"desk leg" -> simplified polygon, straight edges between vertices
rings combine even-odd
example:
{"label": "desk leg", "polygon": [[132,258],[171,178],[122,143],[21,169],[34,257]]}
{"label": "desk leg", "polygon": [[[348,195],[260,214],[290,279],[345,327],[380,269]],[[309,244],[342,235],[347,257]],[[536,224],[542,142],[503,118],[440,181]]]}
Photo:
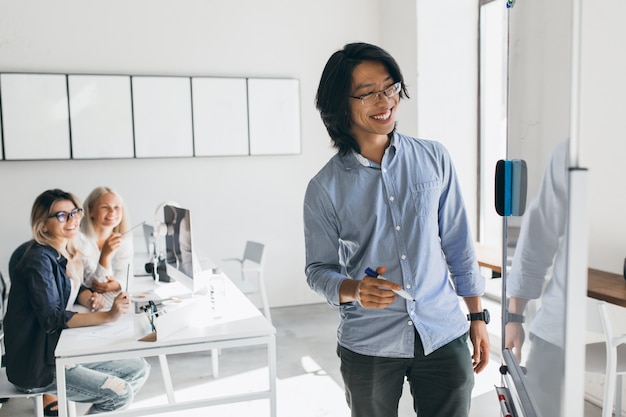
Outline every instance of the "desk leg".
{"label": "desk leg", "polygon": [[213,378],[218,378],[219,376],[219,349],[213,349],[211,350],[211,354],[212,370]]}
{"label": "desk leg", "polygon": [[269,376],[270,398],[270,413],[271,417],[276,417],[277,413],[276,394],[276,377],[277,373],[276,352],[276,342],[275,337],[276,336],[272,335],[268,344],[268,354]]}
{"label": "desk leg", "polygon": [[174,394],[173,385],[171,380],[171,376],[166,356],[165,354],[158,355],[163,381],[164,383],[169,404],[173,404],[176,402]]}
{"label": "desk leg", "polygon": [[68,412],[66,392],[66,387],[65,366],[57,360],[56,367],[56,382],[57,386],[58,408],[58,417],[68,417]]}

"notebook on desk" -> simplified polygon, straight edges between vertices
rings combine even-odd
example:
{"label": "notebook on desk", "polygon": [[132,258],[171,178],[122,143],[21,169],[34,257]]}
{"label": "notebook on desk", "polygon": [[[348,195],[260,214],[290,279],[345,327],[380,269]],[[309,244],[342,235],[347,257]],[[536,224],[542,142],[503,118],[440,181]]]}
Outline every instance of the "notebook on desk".
{"label": "notebook on desk", "polygon": [[192,291],[184,285],[176,281],[168,283],[160,283],[152,281],[152,286],[143,286],[144,288],[131,289],[131,301],[136,302],[157,301],[161,301],[174,298],[184,298],[191,297]]}

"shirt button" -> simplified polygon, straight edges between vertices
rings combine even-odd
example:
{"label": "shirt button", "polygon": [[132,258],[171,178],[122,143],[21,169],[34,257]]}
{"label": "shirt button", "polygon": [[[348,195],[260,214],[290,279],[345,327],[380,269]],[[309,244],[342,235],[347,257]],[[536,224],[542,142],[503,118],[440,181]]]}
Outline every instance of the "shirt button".
{"label": "shirt button", "polygon": [[383,173],[386,173],[387,171],[384,167],[382,170]]}
{"label": "shirt button", "polygon": [[396,226],[395,228],[398,232],[401,228],[400,226]]}
{"label": "shirt button", "polygon": [[410,319],[407,324],[410,326],[414,325],[413,324],[413,323]]}
{"label": "shirt button", "polygon": [[410,289],[411,287],[410,283],[409,285],[408,283],[406,286],[407,289]]}
{"label": "shirt button", "polygon": [[395,199],[396,198],[392,196],[388,199],[393,202]]}
{"label": "shirt button", "polygon": [[401,259],[404,260],[406,260],[406,255],[401,255]]}

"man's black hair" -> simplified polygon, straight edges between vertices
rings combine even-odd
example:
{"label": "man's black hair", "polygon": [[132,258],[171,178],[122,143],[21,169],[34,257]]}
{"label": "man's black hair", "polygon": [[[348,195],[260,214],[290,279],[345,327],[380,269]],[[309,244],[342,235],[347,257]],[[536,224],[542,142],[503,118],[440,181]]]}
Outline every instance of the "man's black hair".
{"label": "man's black hair", "polygon": [[345,45],[343,49],[336,52],[329,58],[322,73],[316,96],[316,107],[320,113],[323,122],[331,138],[334,147],[338,149],[339,153],[344,154],[352,150],[360,153],[360,148],[351,131],[351,114],[349,104],[352,86],[352,75],[355,67],[365,61],[381,62],[386,67],[394,82],[402,82],[400,98],[408,98],[407,92],[399,66],[393,57],[385,50],[375,45],[364,43],[351,43]]}

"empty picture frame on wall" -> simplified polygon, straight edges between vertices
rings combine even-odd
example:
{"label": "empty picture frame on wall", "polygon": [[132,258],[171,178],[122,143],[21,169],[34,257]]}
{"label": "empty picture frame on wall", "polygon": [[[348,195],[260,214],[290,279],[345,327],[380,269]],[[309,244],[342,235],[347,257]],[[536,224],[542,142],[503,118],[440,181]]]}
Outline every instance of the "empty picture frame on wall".
{"label": "empty picture frame on wall", "polygon": [[193,150],[191,95],[190,77],[132,76],[133,108],[135,132],[135,147],[136,157],[190,157],[194,155]]}
{"label": "empty picture frame on wall", "polygon": [[260,78],[160,76],[65,74],[0,73],[0,160],[157,158],[207,156],[284,155],[301,154],[301,139],[299,79]]}
{"label": "empty picture frame on wall", "polygon": [[4,159],[9,160],[67,159],[71,158],[70,147],[69,121],[67,91],[67,79],[65,74],[21,74],[5,73],[0,75],[0,88],[2,108]]}
{"label": "empty picture frame on wall", "polygon": [[192,77],[194,143],[196,156],[222,156],[249,155],[248,128],[247,91],[245,78],[224,78]]}
{"label": "empty picture frame on wall", "polygon": [[74,75],[68,75],[68,82],[70,115],[72,138],[72,156],[77,159],[134,158],[133,128],[130,76]]}
{"label": "empty picture frame on wall", "polygon": [[269,79],[249,78],[248,83],[248,93],[250,141],[250,155],[258,155],[299,154],[301,150],[299,82],[297,79]]}

